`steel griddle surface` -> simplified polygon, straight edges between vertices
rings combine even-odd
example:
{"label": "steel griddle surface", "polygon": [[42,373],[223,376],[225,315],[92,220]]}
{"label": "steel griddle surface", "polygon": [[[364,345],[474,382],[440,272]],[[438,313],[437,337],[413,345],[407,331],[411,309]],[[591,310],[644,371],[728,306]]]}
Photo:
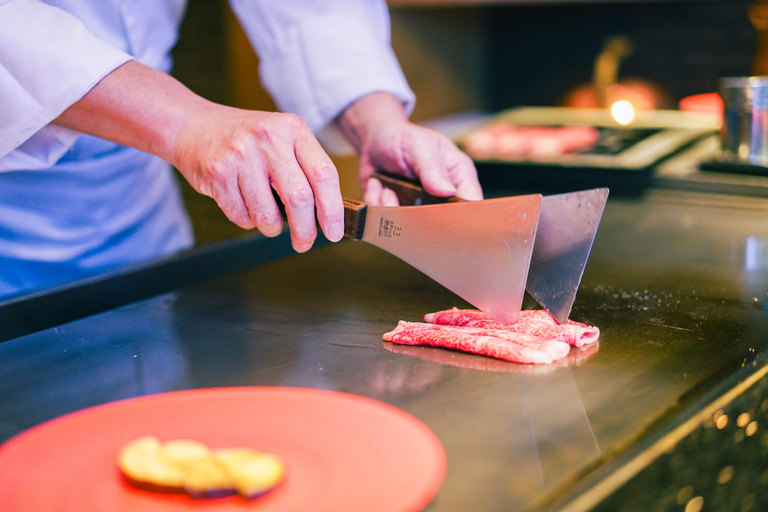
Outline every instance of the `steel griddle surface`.
{"label": "steel griddle surface", "polygon": [[127,397],[178,389],[243,385],[280,385],[335,389],[380,399],[418,416],[438,434],[448,452],[448,475],[431,511],[519,510],[567,490],[590,468],[639,447],[675,422],[676,414],[729,384],[735,374],[762,365],[768,342],[768,201],[751,201],[676,193],[655,193],[639,201],[609,201],[571,318],[601,327],[601,341],[597,352],[572,352],[567,365],[534,368],[431,348],[391,346],[380,338],[400,320],[419,320],[425,312],[465,305],[446,290],[393,257],[363,243],[344,242],[134,304],[0,344],[0,440],[47,419],[85,407]]}

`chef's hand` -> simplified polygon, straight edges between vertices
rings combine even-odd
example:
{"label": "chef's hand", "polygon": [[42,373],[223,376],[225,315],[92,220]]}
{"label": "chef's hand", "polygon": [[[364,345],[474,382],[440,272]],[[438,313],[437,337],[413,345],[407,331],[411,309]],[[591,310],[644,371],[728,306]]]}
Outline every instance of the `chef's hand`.
{"label": "chef's hand", "polygon": [[410,122],[405,115],[402,105],[395,97],[387,93],[374,93],[360,99],[349,107],[338,119],[338,125],[360,154],[359,176],[364,190],[364,201],[371,205],[398,206],[398,199],[392,190],[384,188],[380,182],[370,176],[377,170],[383,170],[410,178],[418,178],[426,191],[434,196],[443,197],[457,196],[469,200],[479,200],[483,198],[482,192],[472,160],[462,152],[444,134]]}
{"label": "chef's hand", "polygon": [[255,227],[266,236],[275,236],[281,232],[283,221],[272,194],[273,187],[285,205],[293,248],[299,252],[308,251],[316,237],[316,222],[320,225],[329,241],[338,241],[344,236],[344,211],[336,168],[303,119],[291,114],[250,111],[217,106],[192,115],[178,133],[174,146],[174,164],[197,191],[213,198],[231,221],[243,228],[250,229]]}
{"label": "chef's hand", "polygon": [[336,169],[305,123],[295,115],[242,110],[215,104],[198,96],[168,75],[131,60],[111,72],[80,100],[67,109],[55,122],[66,127],[140,149],[159,156],[178,168],[196,190],[215,199],[228,218],[243,228],[257,228],[267,236],[276,236],[282,230],[282,220],[271,189],[277,191],[285,205],[293,246],[298,252],[308,251],[317,235],[315,216],[327,238],[334,241],[342,239],[344,214]]}

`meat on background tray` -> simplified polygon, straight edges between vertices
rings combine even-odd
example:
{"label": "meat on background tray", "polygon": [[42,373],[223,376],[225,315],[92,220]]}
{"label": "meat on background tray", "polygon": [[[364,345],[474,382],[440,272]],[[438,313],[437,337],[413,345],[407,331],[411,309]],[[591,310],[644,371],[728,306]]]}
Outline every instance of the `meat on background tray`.
{"label": "meat on background tray", "polygon": [[[612,194],[633,195],[640,193],[650,185],[654,168],[660,162],[702,138],[717,132],[720,123],[711,116],[679,111],[641,111],[628,126],[619,125],[612,117],[609,109],[580,109],[560,107],[522,107],[505,111],[493,116],[483,125],[457,137],[457,143],[473,157],[483,185],[491,193],[497,189],[533,189],[541,191],[563,191],[599,187],[609,187]],[[586,128],[594,132],[594,142],[580,144],[576,141],[575,149],[568,151],[503,152],[494,156],[475,153],[467,142],[478,132],[498,123],[534,130],[547,127],[553,135],[561,129],[564,136],[579,137],[579,132],[570,128]]]}

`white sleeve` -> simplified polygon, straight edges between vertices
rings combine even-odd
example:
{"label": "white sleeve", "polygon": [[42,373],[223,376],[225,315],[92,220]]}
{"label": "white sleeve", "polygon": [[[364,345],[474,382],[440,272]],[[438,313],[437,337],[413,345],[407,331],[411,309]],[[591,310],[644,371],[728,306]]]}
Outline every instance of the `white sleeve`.
{"label": "white sleeve", "polygon": [[260,71],[262,82],[281,110],[298,114],[307,122],[313,131],[317,133],[359,98],[373,92],[390,92],[404,104],[409,115],[416,101],[391,48],[389,17],[386,2],[379,0],[229,0],[260,59]]}
{"label": "white sleeve", "polygon": [[128,55],[94,35],[78,19],[61,9],[47,5],[37,0],[0,0],[0,160],[40,131],[37,143],[60,144],[62,152],[77,139],[77,133],[53,125],[42,131],[67,108],[77,101],[111,71],[132,58]]}

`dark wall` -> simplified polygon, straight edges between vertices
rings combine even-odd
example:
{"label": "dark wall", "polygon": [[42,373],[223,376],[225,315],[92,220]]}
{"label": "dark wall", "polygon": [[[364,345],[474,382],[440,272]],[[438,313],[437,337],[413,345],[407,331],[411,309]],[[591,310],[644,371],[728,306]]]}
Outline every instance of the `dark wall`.
{"label": "dark wall", "polygon": [[[684,96],[716,90],[718,77],[750,74],[757,40],[746,11],[753,0],[662,1],[590,4],[516,5],[482,8],[486,30],[482,60],[486,69],[485,109],[498,110],[518,105],[556,105],[571,88],[590,81],[594,60],[608,37],[615,35],[626,35],[633,41],[636,50],[621,64],[620,77],[641,77],[661,85],[675,102]],[[229,99],[225,80],[224,1],[190,0],[179,43],[174,52],[176,63],[174,74],[194,90],[212,100],[227,103]]]}
{"label": "dark wall", "polygon": [[209,100],[221,103],[228,103],[229,98],[226,80],[226,49],[224,29],[225,9],[226,3],[219,0],[189,0],[185,16],[179,32],[179,40],[172,52],[174,63],[172,74],[193,91]]}
{"label": "dark wall", "polygon": [[488,9],[488,102],[487,109],[498,110],[519,105],[555,105],[573,86],[591,81],[593,63],[607,38],[614,35],[628,36],[634,44],[634,52],[622,62],[619,77],[641,77],[659,85],[670,94],[674,102],[687,95],[716,91],[718,76],[750,75],[757,37],[746,13],[751,0],[719,0],[714,1],[625,3],[602,5],[542,5],[529,7],[509,6]]}

